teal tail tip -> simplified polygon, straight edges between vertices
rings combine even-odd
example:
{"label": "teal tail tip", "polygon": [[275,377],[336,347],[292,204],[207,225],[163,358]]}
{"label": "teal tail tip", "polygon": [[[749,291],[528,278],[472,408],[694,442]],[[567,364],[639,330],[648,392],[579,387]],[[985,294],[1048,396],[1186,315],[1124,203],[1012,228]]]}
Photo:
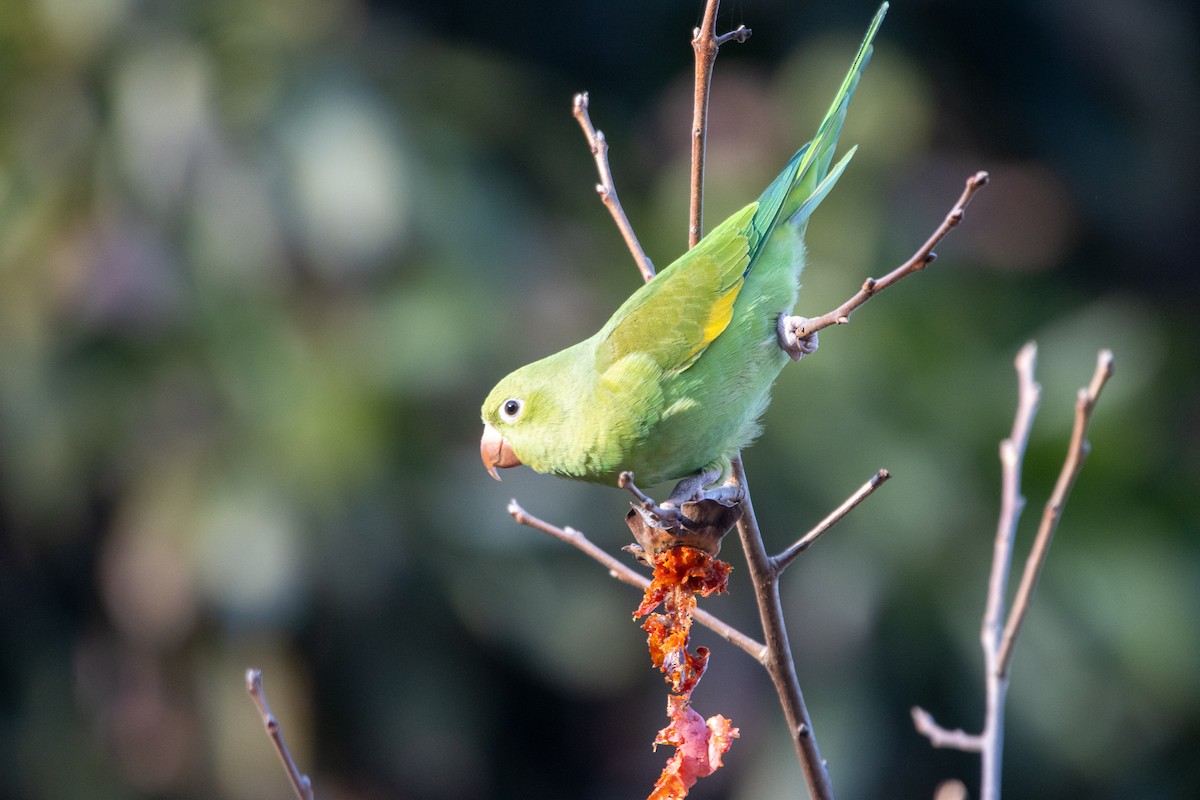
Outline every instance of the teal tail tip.
{"label": "teal tail tip", "polygon": [[774,225],[778,214],[793,224],[802,224],[834,186],[856,151],[853,147],[837,163],[832,163],[838,139],[841,132],[850,100],[869,61],[873,48],[873,41],[889,8],[889,2],[883,2],[874,16],[845,77],[813,138],[796,152],[788,164],[759,197],[760,209],[755,215],[756,227],[765,230]]}
{"label": "teal tail tip", "polygon": [[855,153],[856,148],[851,148],[837,163],[830,166],[851,98],[872,55],[874,39],[889,8],[889,2],[883,2],[871,22],[848,71],[814,137],[794,158],[796,165],[790,185],[800,188],[799,195],[803,198],[797,207],[787,217],[794,223],[804,219],[812,212],[834,185]]}
{"label": "teal tail tip", "polygon": [[877,33],[890,7],[890,3],[885,1],[880,5],[869,26],[864,43],[869,46]]}
{"label": "teal tail tip", "polygon": [[859,61],[872,47],[873,41],[890,7],[890,2],[883,2],[878,9],[873,18],[864,37],[859,55]]}

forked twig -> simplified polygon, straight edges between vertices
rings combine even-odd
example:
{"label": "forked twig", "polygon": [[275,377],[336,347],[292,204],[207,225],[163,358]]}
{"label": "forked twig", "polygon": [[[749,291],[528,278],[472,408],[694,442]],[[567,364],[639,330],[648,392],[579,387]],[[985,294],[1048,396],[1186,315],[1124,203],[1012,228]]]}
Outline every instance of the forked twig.
{"label": "forked twig", "polygon": [[[516,501],[512,500],[507,509],[518,523],[546,533],[577,548],[607,568],[611,577],[644,590],[650,583],[649,579],[595,545],[580,531],[571,527],[559,528],[525,511]],[[737,646],[757,661],[762,662],[765,646],[708,612],[698,608],[693,611],[693,619],[713,631],[722,638]]]}
{"label": "forked twig", "polygon": [[310,778],[299,770],[286,743],[279,723],[271,711],[266,699],[262,684],[262,671],[251,667],[246,674],[246,687],[259,712],[266,730],[274,745],[298,800],[315,800]]}
{"label": "forked twig", "polygon": [[[752,520],[752,540],[757,542],[757,547],[747,551],[748,566],[761,614],[768,614],[772,620],[763,623],[767,644],[760,643],[699,607],[693,611],[693,619],[741,649],[765,667],[779,693],[795,746],[802,753],[801,764],[813,797],[832,797],[832,786],[819,752],[795,672],[778,594],[778,578],[791,561],[891,477],[887,470],[880,470],[836,509],[797,542],[775,558],[767,557],[747,491],[743,504],[744,514],[739,530],[747,517]],[[514,499],[507,508],[516,522],[546,533],[577,548],[607,568],[613,578],[643,589],[650,583],[648,579],[594,544],[582,532],[570,527],[560,528],[526,512]],[[745,475],[739,458],[734,464],[735,477],[745,489]]]}
{"label": "forked twig", "polygon": [[1102,390],[1114,372],[1114,357],[1112,351],[1105,349],[1098,354],[1097,364],[1090,384],[1077,392],[1074,426],[1068,453],[1052,494],[1045,506],[1042,518],[1004,629],[997,656],[998,667],[1006,676],[1011,659],[1014,644],[1027,613],[1031,599],[1047,555],[1049,546],[1058,525],[1068,496],[1090,450],[1086,435],[1096,403]]}
{"label": "forked twig", "polygon": [[743,463],[739,455],[733,462],[732,482],[744,490],[743,515],[738,524],[739,535],[746,558],[767,645],[765,666],[776,690],[810,794],[814,798],[833,798],[833,788],[824,759],[822,759],[796,673],[779,595],[779,580],[783,571],[803,551],[891,477],[887,470],[881,470],[815,527],[782,553],[772,558],[767,555],[752,503]]}
{"label": "forked twig", "polygon": [[1023,577],[1006,615],[1005,599],[1018,522],[1025,503],[1021,490],[1021,470],[1032,424],[1040,399],[1040,386],[1035,382],[1036,345],[1030,341],[1014,359],[1018,378],[1018,405],[1011,434],[1001,444],[1002,485],[1001,501],[987,601],[980,636],[984,657],[986,708],[982,733],[976,734],[942,728],[929,713],[917,706],[912,712],[915,727],[934,745],[981,753],[982,768],[980,797],[984,800],[999,800],[1001,793],[1001,771],[1004,723],[1004,703],[1009,683],[1009,669],[1016,638],[1029,608],[1032,595],[1068,495],[1090,449],[1086,436],[1091,416],[1102,389],[1113,373],[1113,353],[1102,349],[1089,385],[1079,390],[1076,401],[1074,427],[1065,460],[1052,495],[1046,505],[1034,543],[1026,559]]}
{"label": "forked twig", "polygon": [[[768,559],[751,501],[740,454],[733,459],[732,483],[740,486],[745,494],[743,518],[738,522],[738,530],[750,569],[768,650],[768,668],[791,731],[794,745],[811,795],[818,800],[828,800],[833,797],[832,785],[812,731],[812,726],[796,676],[778,594],[778,574],[824,530],[805,537],[775,559]],[[964,190],[941,224],[909,260],[881,279],[868,279],[856,294],[836,309],[820,317],[807,320],[796,335],[804,336],[828,326],[848,322],[850,314],[880,291],[921,270],[934,260],[933,249],[963,218],[965,207],[977,191],[987,183],[988,173],[980,171],[967,180]],[[888,476],[885,470],[864,494],[868,495]]]}

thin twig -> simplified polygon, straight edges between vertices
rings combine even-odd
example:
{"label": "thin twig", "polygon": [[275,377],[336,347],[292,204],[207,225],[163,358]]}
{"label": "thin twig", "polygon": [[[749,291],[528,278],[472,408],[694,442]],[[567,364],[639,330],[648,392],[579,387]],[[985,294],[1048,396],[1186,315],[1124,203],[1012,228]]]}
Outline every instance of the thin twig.
{"label": "thin twig", "polygon": [[[595,545],[581,532],[571,527],[559,528],[529,513],[514,500],[508,505],[508,511],[518,523],[546,533],[577,548],[607,568],[613,578],[644,590],[650,583],[649,579]],[[722,638],[740,648],[760,663],[764,663],[766,647],[727,623],[708,612],[698,608],[693,611],[693,618]]]}
{"label": "thin twig", "polygon": [[1018,377],[1018,404],[1010,436],[1001,442],[999,451],[1002,470],[1001,504],[994,544],[994,552],[985,613],[981,630],[981,641],[986,652],[994,653],[998,651],[1005,618],[1005,602],[1011,561],[1019,520],[1026,503],[1021,488],[1021,471],[1033,421],[1040,403],[1041,388],[1035,380],[1037,349],[1036,343],[1031,341],[1020,350],[1014,362]]}
{"label": "thin twig", "polygon": [[848,323],[852,313],[878,293],[911,274],[922,270],[936,259],[934,249],[964,217],[965,209],[973,197],[989,180],[988,172],[980,171],[967,179],[964,190],[941,224],[910,259],[880,279],[868,278],[857,293],[837,308],[820,316],[807,319],[797,331],[797,337],[802,337],[830,326]]}
{"label": "thin twig", "polygon": [[979,734],[968,734],[959,729],[952,731],[940,727],[929,713],[918,707],[913,709],[913,720],[918,731],[928,737],[933,746],[954,748],[981,754],[981,799],[998,800],[1000,793],[1001,768],[1004,739],[1005,707],[1008,679],[996,669],[1005,616],[1005,602],[1011,562],[1019,520],[1025,503],[1021,490],[1021,472],[1032,424],[1040,403],[1041,389],[1035,380],[1037,348],[1035,342],[1028,342],[1019,352],[1013,363],[1018,377],[1018,401],[1010,435],[1001,442],[999,449],[1001,465],[1001,505],[994,542],[986,605],[980,632],[980,640],[984,656],[985,710],[983,729]]}
{"label": "thin twig", "polygon": [[824,519],[792,545],[771,559],[772,570],[778,576],[803,552],[809,548],[816,540],[830,529],[853,509],[891,478],[890,471],[881,468],[870,480],[865,483]]}
{"label": "thin twig", "polygon": [[246,687],[259,712],[267,732],[270,737],[281,760],[294,792],[298,800],[315,800],[310,778],[299,770],[284,739],[281,726],[271,711],[266,699],[262,684],[262,671],[251,667],[246,674]]}
{"label": "thin twig", "polygon": [[695,54],[695,74],[693,112],[689,223],[689,247],[694,247],[703,236],[703,191],[705,156],[708,122],[708,112],[713,68],[720,46],[730,41],[745,42],[751,34],[751,30],[743,25],[728,33],[718,36],[716,32],[716,17],[721,0],[706,0],[704,14],[700,26],[694,29],[692,43]]}
{"label": "thin twig", "polygon": [[911,712],[915,728],[929,739],[932,746],[940,748],[952,748],[967,752],[979,752],[983,745],[983,737],[975,734],[970,734],[961,729],[948,730],[937,724],[931,714],[919,707],[914,707]]}
{"label": "thin twig", "polygon": [[735,41],[738,43],[745,43],[753,32],[744,25],[739,25],[738,28],[716,37],[716,44],[719,47],[731,41]]}
{"label": "thin twig", "polygon": [[1020,517],[1025,506],[1021,485],[1022,468],[1032,425],[1040,404],[1041,386],[1036,382],[1037,346],[1031,340],[1020,350],[1013,363],[1018,377],[1018,401],[1010,436],[1000,443],[1001,479],[1001,507],[994,541],[992,566],[989,581],[986,605],[980,635],[985,665],[985,719],[978,746],[973,750],[981,754],[981,797],[994,800],[1000,796],[1005,717],[1005,700],[1008,688],[1008,679],[998,668],[998,655],[1005,618],[1005,605],[1012,556]]}
{"label": "thin twig", "polygon": [[589,98],[585,91],[575,95],[573,101],[573,115],[580,124],[594,158],[600,181],[596,186],[596,190],[601,200],[612,216],[633,257],[644,280],[648,281],[655,276],[654,266],[641,246],[617,196],[608,156],[608,145],[604,134],[593,126],[588,110]]}
{"label": "thin twig", "polygon": [[1105,349],[1098,354],[1097,364],[1089,386],[1080,389],[1077,395],[1074,426],[1068,453],[1052,494],[1046,505],[1032,549],[1026,561],[1024,572],[1013,601],[999,651],[997,667],[1006,676],[1011,659],[1012,649],[1028,610],[1029,604],[1068,496],[1090,450],[1086,436],[1092,413],[1101,391],[1113,374],[1114,360],[1112,351]]}

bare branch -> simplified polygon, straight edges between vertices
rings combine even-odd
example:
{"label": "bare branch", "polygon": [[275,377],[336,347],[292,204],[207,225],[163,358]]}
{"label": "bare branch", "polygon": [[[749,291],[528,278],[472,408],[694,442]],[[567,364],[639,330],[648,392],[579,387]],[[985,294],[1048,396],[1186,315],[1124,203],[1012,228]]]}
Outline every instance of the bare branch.
{"label": "bare branch", "polygon": [[1035,381],[1036,345],[1030,341],[1015,358],[1019,387],[1018,406],[1010,436],[1001,443],[1002,495],[986,608],[980,636],[984,654],[986,706],[983,731],[977,735],[943,729],[924,710],[913,708],[914,724],[934,745],[981,753],[981,800],[1000,800],[1001,766],[1004,737],[1005,699],[1007,692],[1012,651],[1066,499],[1089,449],[1085,434],[1098,397],[1113,370],[1112,351],[1101,350],[1091,382],[1078,392],[1074,428],[1066,459],[1025,564],[1023,576],[1005,622],[1005,598],[1018,520],[1025,502],[1021,492],[1021,471],[1032,423],[1040,401],[1040,388]]}
{"label": "bare branch", "polygon": [[1013,646],[1028,610],[1029,604],[1068,496],[1090,450],[1086,435],[1093,410],[1103,388],[1114,372],[1113,351],[1105,349],[1098,354],[1096,367],[1089,386],[1080,389],[1077,395],[1074,427],[1067,455],[1053,492],[1046,506],[1030,553],[1026,561],[1023,575],[1014,598],[997,657],[997,668],[1001,675],[1006,675],[1011,659]]}
{"label": "bare branch", "polygon": [[951,748],[969,752],[979,752],[983,746],[983,737],[973,734],[969,734],[961,729],[949,730],[942,727],[936,722],[930,713],[919,707],[913,707],[911,712],[915,728],[929,739],[932,746],[940,748]]}
{"label": "bare branch", "polygon": [[692,43],[695,54],[695,75],[692,132],[692,146],[689,219],[689,247],[694,247],[703,236],[703,190],[709,102],[713,69],[720,46],[730,41],[745,42],[753,32],[743,25],[731,32],[720,36],[716,35],[716,16],[721,0],[706,0],[704,13],[700,27],[694,29]]}
{"label": "bare branch", "polygon": [[904,278],[923,269],[935,260],[934,248],[964,219],[965,209],[973,197],[989,180],[988,172],[980,171],[968,178],[962,193],[941,224],[910,259],[882,278],[878,279],[868,278],[856,294],[837,308],[820,316],[807,319],[797,331],[797,336],[802,337],[830,326],[848,323],[852,313],[878,293]]}
{"label": "bare branch", "polygon": [[789,547],[771,559],[771,566],[776,575],[781,574],[799,555],[810,547],[815,541],[849,513],[854,508],[872,494],[892,476],[887,469],[880,469],[869,481],[864,484],[816,526]]}
{"label": "bare branch", "polygon": [[1031,341],[1020,350],[1014,362],[1018,378],[1018,403],[1010,435],[1000,443],[999,452],[1002,470],[1001,505],[994,542],[992,564],[980,636],[985,662],[985,717],[983,730],[978,736],[978,747],[967,748],[981,754],[981,796],[993,800],[999,797],[1004,723],[1004,703],[1007,690],[1007,680],[996,667],[1006,612],[1005,605],[1011,563],[1019,520],[1026,501],[1021,491],[1022,466],[1033,421],[1040,403],[1041,389],[1035,380],[1037,345]]}
{"label": "bare branch", "polygon": [[[508,511],[518,523],[546,533],[577,548],[606,567],[613,578],[644,590],[649,585],[650,580],[594,544],[581,532],[571,527],[560,528],[526,512],[514,499],[508,506]],[[764,663],[766,647],[710,613],[698,608],[693,611],[693,618],[725,640],[738,647],[760,663]]]}
{"label": "bare branch", "polygon": [[778,592],[778,577],[766,552],[752,503],[743,463],[740,454],[732,460],[732,483],[743,490],[743,515],[737,525],[757,603],[767,649],[764,664],[776,690],[810,794],[814,800],[833,800],[833,789],[826,765],[820,754],[810,718],[797,677]]}
{"label": "bare branch", "polygon": [[644,280],[648,281],[656,275],[653,265],[641,246],[617,196],[608,157],[608,145],[603,133],[594,128],[588,111],[589,97],[585,91],[575,95],[573,101],[573,115],[581,126],[595,161],[600,180],[596,187],[596,191],[612,216],[633,257]]}
{"label": "bare branch", "polygon": [[246,679],[247,689],[257,708],[263,721],[265,728],[273,743],[298,800],[315,800],[310,778],[299,770],[285,742],[281,727],[268,705],[262,685],[262,670],[253,668],[246,671]]}

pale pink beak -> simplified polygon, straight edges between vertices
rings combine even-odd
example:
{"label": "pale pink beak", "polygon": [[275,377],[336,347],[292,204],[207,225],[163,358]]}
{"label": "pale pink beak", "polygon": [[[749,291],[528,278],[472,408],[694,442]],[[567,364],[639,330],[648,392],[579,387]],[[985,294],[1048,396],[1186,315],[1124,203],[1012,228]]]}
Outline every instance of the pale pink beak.
{"label": "pale pink beak", "polygon": [[493,478],[501,480],[495,468],[508,468],[522,465],[522,463],[499,431],[486,422],[481,442],[481,458],[486,468]]}

